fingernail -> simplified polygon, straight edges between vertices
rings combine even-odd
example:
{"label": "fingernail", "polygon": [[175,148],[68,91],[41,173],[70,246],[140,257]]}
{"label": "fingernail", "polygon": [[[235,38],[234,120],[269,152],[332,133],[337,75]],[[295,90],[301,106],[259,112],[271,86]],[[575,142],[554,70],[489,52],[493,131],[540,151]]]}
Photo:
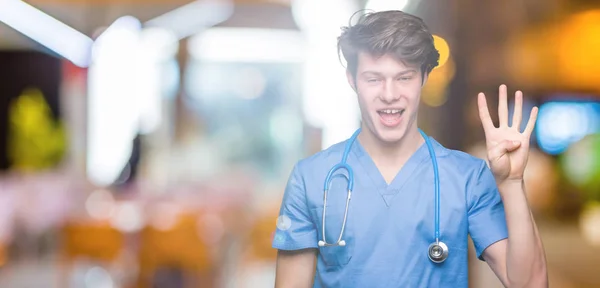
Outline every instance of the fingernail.
{"label": "fingernail", "polygon": [[520,144],[520,142],[518,141],[512,141],[513,144],[516,145]]}

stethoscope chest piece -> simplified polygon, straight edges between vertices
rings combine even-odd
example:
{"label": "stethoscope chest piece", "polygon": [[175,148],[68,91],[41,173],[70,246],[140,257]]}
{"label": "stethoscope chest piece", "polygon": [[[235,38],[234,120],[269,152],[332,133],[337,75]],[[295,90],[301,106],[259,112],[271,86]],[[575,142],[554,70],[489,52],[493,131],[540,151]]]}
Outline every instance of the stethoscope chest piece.
{"label": "stethoscope chest piece", "polygon": [[431,261],[435,263],[440,263],[444,262],[447,258],[448,256],[449,250],[446,244],[440,241],[437,241],[430,244],[428,250],[428,255]]}

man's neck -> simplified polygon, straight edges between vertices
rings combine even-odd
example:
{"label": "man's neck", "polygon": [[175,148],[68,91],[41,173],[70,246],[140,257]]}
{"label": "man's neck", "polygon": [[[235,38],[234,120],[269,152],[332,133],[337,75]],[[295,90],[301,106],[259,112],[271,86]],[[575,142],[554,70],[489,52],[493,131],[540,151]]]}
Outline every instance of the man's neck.
{"label": "man's neck", "polygon": [[413,127],[409,128],[406,134],[398,141],[391,143],[386,143],[377,138],[367,127],[364,126],[358,138],[361,144],[377,166],[381,169],[382,167],[395,168],[400,169],[404,164],[425,141],[424,140],[417,128],[415,124]]}

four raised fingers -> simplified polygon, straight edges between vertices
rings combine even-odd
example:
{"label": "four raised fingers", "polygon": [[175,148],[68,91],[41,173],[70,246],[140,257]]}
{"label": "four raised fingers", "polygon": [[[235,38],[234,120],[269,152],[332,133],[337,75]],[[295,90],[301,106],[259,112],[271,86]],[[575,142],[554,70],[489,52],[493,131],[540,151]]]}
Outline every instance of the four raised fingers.
{"label": "four raised fingers", "polygon": [[[498,107],[499,127],[508,126],[508,121],[507,88],[503,83],[499,88],[499,100]],[[484,93],[478,93],[478,103],[479,115],[485,132],[495,128],[489,112],[486,99]],[[520,90],[515,93],[515,102],[511,126],[520,132],[520,129],[522,120],[523,98],[523,94]],[[534,128],[538,112],[538,108],[534,107],[531,112],[526,128],[522,133],[529,138]]]}

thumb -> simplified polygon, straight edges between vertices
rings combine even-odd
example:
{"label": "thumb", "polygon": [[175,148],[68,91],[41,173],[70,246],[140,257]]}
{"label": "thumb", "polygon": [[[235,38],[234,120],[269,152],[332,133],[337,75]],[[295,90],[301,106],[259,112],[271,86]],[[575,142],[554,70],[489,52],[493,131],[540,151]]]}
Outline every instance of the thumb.
{"label": "thumb", "polygon": [[506,154],[515,150],[521,146],[521,142],[520,141],[516,141],[504,140],[489,150],[488,155],[489,161],[493,161],[498,159]]}

